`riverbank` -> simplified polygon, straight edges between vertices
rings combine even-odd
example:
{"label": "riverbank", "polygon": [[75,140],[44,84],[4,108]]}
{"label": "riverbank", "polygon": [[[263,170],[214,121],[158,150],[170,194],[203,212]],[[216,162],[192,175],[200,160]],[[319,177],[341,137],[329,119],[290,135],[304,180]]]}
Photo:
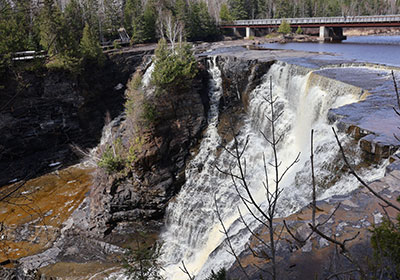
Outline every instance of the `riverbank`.
{"label": "riverbank", "polygon": [[344,28],[343,32],[345,36],[361,36],[380,35],[384,35],[389,36],[400,35],[400,28],[392,27],[394,28]]}

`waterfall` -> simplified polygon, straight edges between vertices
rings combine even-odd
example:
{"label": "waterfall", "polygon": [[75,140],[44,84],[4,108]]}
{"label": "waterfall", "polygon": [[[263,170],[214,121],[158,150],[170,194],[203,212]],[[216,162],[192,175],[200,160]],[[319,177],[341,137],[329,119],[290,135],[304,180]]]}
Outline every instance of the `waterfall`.
{"label": "waterfall", "polygon": [[[272,82],[273,94],[277,100],[275,106],[282,116],[276,126],[277,134],[283,134],[284,138],[278,147],[278,152],[282,170],[288,166],[300,152],[300,161],[286,175],[281,185],[284,189],[278,204],[278,215],[282,218],[299,210],[311,201],[310,143],[310,131],[314,128],[315,171],[317,175],[318,190],[318,200],[337,194],[346,194],[358,186],[356,180],[349,175],[339,174],[335,172],[342,163],[338,156],[338,148],[327,119],[328,109],[359,101],[361,89],[338,82],[332,83],[318,75],[318,71],[305,71],[299,67],[282,62],[276,62],[270,69],[259,86],[250,94],[248,112],[244,124],[239,133],[238,141],[243,142],[249,136],[249,145],[244,155],[247,165],[247,178],[255,198],[261,203],[265,200],[261,182],[264,177],[263,154],[268,160],[273,152],[259,131],[268,133],[270,124],[266,118],[270,113],[270,107],[265,100],[269,95],[270,78]],[[164,276],[168,279],[187,279],[186,275],[180,269],[183,260],[189,272],[201,280],[210,275],[211,270],[215,271],[223,267],[227,268],[234,262],[234,258],[227,251],[220,225],[215,213],[214,196],[217,202],[224,224],[229,230],[233,247],[239,253],[243,250],[250,235],[239,220],[238,207],[251,227],[256,227],[255,219],[246,212],[233,186],[231,178],[220,173],[215,167],[215,164],[223,169],[233,164],[233,160],[227,151],[218,151],[221,140],[217,133],[218,113],[218,105],[221,94],[221,74],[214,59],[210,63],[211,82],[209,124],[196,157],[190,162],[186,171],[187,180],[181,191],[167,209],[165,230],[161,237],[164,242],[162,260],[165,265]],[[383,168],[372,168],[360,173],[367,181],[383,176]],[[358,147],[354,147],[352,158],[360,160]],[[339,134],[341,141],[345,144],[350,141],[345,135]]]}
{"label": "waterfall", "polygon": [[143,87],[148,87],[150,84],[151,77],[153,72],[154,72],[155,64],[151,62],[150,62],[151,63],[150,65],[145,72],[142,79],[142,83]]}
{"label": "waterfall", "polygon": [[[209,195],[216,186],[217,182],[212,178],[215,174],[213,163],[216,159],[217,148],[220,143],[220,138],[218,134],[217,128],[219,112],[219,101],[222,94],[222,84],[221,73],[216,64],[216,56],[209,63],[209,72],[212,78],[209,85],[210,89],[209,93],[210,105],[208,116],[208,127],[201,142],[198,153],[194,159],[190,162],[186,169],[186,176],[187,180],[184,186],[185,190],[178,195],[176,203],[172,203],[168,211],[166,218],[166,227],[169,229],[163,234],[162,239],[166,241],[163,247],[163,257],[167,255],[168,259],[162,259],[166,263],[175,263],[188,258],[199,260],[204,263],[209,255],[206,250],[199,255],[195,249],[201,245],[205,245],[212,249],[218,244],[210,240],[208,245],[206,238],[209,233],[209,226],[213,219],[213,202]],[[165,267],[166,274],[175,276],[180,275],[180,270],[178,266],[173,265]],[[188,264],[190,270],[197,264]],[[211,220],[207,220],[208,216]]]}

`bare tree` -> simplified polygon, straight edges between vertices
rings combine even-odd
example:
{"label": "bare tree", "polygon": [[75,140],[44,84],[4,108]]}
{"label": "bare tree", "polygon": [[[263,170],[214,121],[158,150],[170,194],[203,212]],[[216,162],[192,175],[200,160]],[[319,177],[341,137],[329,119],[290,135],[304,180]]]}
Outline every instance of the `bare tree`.
{"label": "bare tree", "polygon": [[184,31],[184,24],[180,21],[174,18],[171,11],[163,9],[162,7],[158,7],[158,29],[160,34],[162,38],[167,38],[171,45],[172,50],[175,50],[176,43],[178,42],[180,47],[183,41]]}
{"label": "bare tree", "polygon": [[[252,236],[259,240],[267,248],[258,254],[249,244],[248,246],[255,257],[271,260],[271,271],[267,270],[262,270],[270,275],[273,280],[279,279],[278,277],[276,253],[277,243],[281,238],[283,226],[277,225],[275,221],[277,214],[277,203],[283,191],[281,184],[284,177],[287,173],[299,160],[300,152],[297,156],[282,172],[280,168],[282,164],[278,154],[278,146],[283,139],[284,135],[280,134],[276,131],[276,125],[283,113],[284,112],[277,112],[275,106],[278,98],[273,96],[272,79],[270,80],[269,97],[264,99],[270,107],[270,115],[264,117],[270,122],[270,129],[269,134],[261,132],[262,136],[269,144],[272,150],[272,157],[268,160],[263,154],[264,178],[262,183],[265,193],[265,200],[268,205],[264,210],[260,203],[257,203],[247,178],[247,167],[246,160],[243,156],[248,146],[249,137],[242,146],[233,130],[233,144],[232,148],[224,147],[225,151],[230,154],[233,158],[237,167],[238,171],[235,171],[232,166],[228,170],[224,170],[218,166],[215,167],[222,173],[230,177],[237,193],[246,209],[257,222],[268,230],[269,236],[268,243],[261,240],[257,235],[249,226],[239,209],[240,219],[245,226],[250,232]],[[219,218],[225,233],[228,244],[231,242],[221,218]],[[268,170],[268,166],[272,166],[273,172],[271,177]],[[231,245],[229,246],[232,254],[236,255]],[[238,258],[236,258],[244,273],[245,272]],[[217,213],[218,215],[218,205],[216,205]]]}

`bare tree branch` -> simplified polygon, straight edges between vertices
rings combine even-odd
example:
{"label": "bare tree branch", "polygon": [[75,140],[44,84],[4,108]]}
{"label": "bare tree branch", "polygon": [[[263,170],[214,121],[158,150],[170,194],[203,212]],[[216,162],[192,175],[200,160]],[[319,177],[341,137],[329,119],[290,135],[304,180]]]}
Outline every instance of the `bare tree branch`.
{"label": "bare tree branch", "polygon": [[230,251],[230,252],[235,258],[241,270],[248,280],[249,279],[250,279],[241,262],[234,249],[231,241],[231,237],[230,237],[226,228],[223,222],[219,209],[216,197],[216,195],[214,195],[214,200],[217,217],[223,229],[223,232],[226,238],[226,242],[229,247]]}
{"label": "bare tree branch", "polygon": [[351,174],[365,187],[376,197],[384,202],[389,206],[395,209],[400,212],[400,208],[396,205],[395,205],[373,190],[360,176],[356,173],[354,169],[350,164],[346,156],[337,134],[334,128],[332,127],[335,137],[340,149],[342,156],[343,160],[344,160],[346,165],[350,170],[350,174]]}
{"label": "bare tree branch", "polygon": [[194,280],[195,278],[193,275],[192,277],[185,265],[184,261],[182,261],[182,266],[184,267],[179,267],[181,270],[183,272],[188,276],[189,280]]}

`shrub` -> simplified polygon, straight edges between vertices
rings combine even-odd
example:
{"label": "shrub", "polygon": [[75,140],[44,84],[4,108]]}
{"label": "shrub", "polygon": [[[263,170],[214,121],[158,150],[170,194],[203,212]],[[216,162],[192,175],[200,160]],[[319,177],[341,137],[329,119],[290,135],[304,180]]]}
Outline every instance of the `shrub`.
{"label": "shrub", "polygon": [[142,74],[139,72],[135,72],[133,76],[130,80],[128,86],[129,89],[132,90],[139,90],[142,84]]}
{"label": "shrub", "polygon": [[115,40],[114,39],[113,44],[114,49],[121,49],[121,44],[117,41],[119,40]]}
{"label": "shrub", "polygon": [[280,34],[273,32],[275,33],[270,33],[265,36],[267,39],[274,38],[278,37],[279,35]]}
{"label": "shrub", "polygon": [[146,280],[150,279],[159,280],[164,279],[160,274],[162,267],[161,263],[159,261],[161,254],[162,256],[161,245],[158,241],[153,244],[148,244],[148,238],[145,233],[139,233],[139,236],[137,237],[136,244],[133,248],[129,248],[126,253],[124,260],[124,266],[126,270],[126,273],[129,279]]}
{"label": "shrub", "polygon": [[185,43],[182,44],[175,49],[169,49],[165,39],[161,39],[159,42],[156,50],[154,59],[155,67],[151,80],[152,84],[156,86],[158,90],[174,90],[185,89],[190,87],[192,80],[198,72],[196,60],[189,45]]}
{"label": "shrub", "polygon": [[143,97],[142,99],[143,94],[140,90],[141,82],[142,84],[142,77],[141,73],[138,71],[133,74],[133,75],[127,84],[127,90],[125,94],[126,98],[126,101],[124,105],[125,107],[125,111],[130,118],[131,116],[134,120],[138,117],[134,116],[135,110],[135,106],[139,106],[139,105],[142,101]]}
{"label": "shrub", "polygon": [[278,29],[278,32],[283,34],[287,34],[291,33],[291,28],[289,23],[285,20],[283,20]]}
{"label": "shrub", "polygon": [[303,34],[303,31],[301,27],[299,25],[296,31],[296,34]]}
{"label": "shrub", "polygon": [[147,102],[145,102],[142,106],[143,110],[141,115],[143,120],[145,121],[145,125],[150,126],[148,125],[154,124],[157,118],[157,114],[156,107],[153,105]]}
{"label": "shrub", "polygon": [[122,148],[121,140],[117,139],[112,145],[107,147],[103,152],[99,161],[98,162],[98,166],[104,169],[105,169],[108,174],[112,174],[120,171],[124,168],[125,164],[125,159],[120,155]]}
{"label": "shrub", "polygon": [[67,71],[74,75],[79,75],[82,71],[82,59],[72,56],[71,56],[59,54],[55,56],[46,64],[47,69],[54,70]]}
{"label": "shrub", "polygon": [[220,269],[216,274],[213,270],[211,274],[206,280],[226,280],[227,278],[226,271],[223,267],[222,269]]}
{"label": "shrub", "polygon": [[145,140],[144,137],[140,136],[135,136],[137,137],[133,137],[133,143],[131,143],[129,149],[127,159],[127,165],[129,166],[136,161],[137,157],[137,154],[141,152]]}
{"label": "shrub", "polygon": [[382,222],[379,226],[374,226],[372,232],[371,243],[374,253],[374,257],[373,270],[381,274],[385,275],[385,279],[400,279],[400,215],[398,214],[396,222],[391,222],[387,219]]}

